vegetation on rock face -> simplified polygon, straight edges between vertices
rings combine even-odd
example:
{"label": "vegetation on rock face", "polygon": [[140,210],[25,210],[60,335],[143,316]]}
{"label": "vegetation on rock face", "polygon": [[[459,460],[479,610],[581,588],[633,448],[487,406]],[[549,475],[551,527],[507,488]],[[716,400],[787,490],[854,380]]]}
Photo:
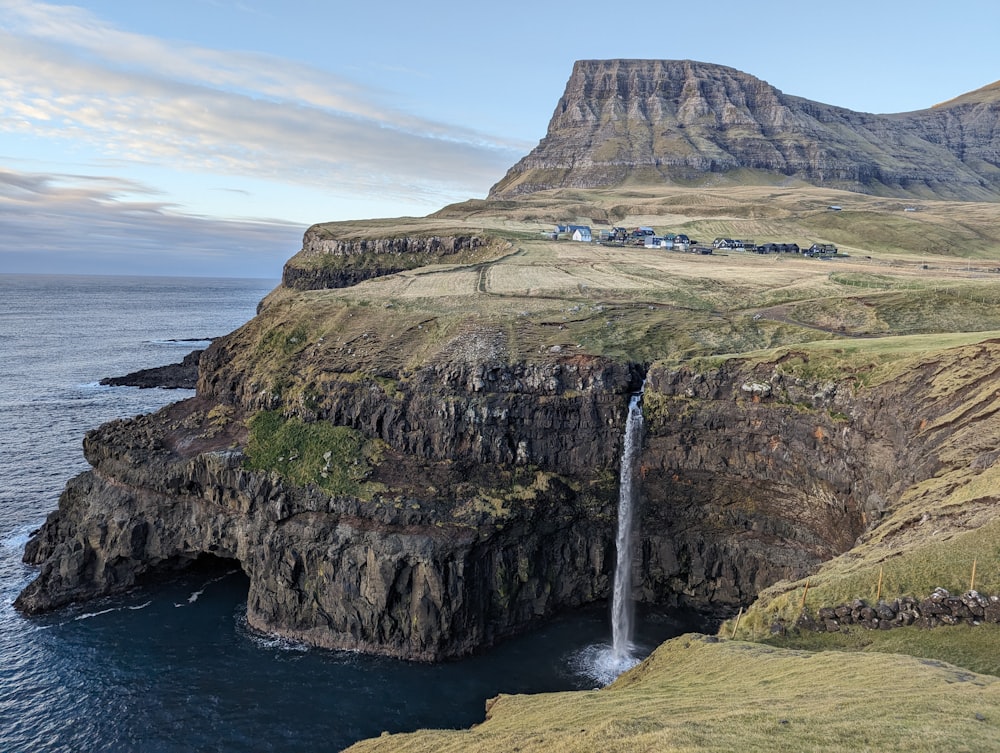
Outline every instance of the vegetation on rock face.
{"label": "vegetation on rock face", "polygon": [[[336,289],[275,290],[257,318],[205,351],[199,389],[200,445],[178,429],[162,447],[202,448],[218,430],[214,450],[242,444],[241,417],[249,416],[244,454],[255,484],[284,496],[270,475],[338,497],[328,501],[377,532],[385,523],[418,528],[435,547],[485,534],[523,541],[525,521],[559,524],[540,550],[572,553],[559,567],[594,566],[567,604],[599,598],[606,585],[604,535],[612,529],[616,422],[647,366],[647,463],[642,466],[650,525],[641,557],[659,557],[642,585],[648,594],[691,594],[734,607],[761,595],[742,617],[736,637],[836,651],[808,656],[750,644],[670,644],[612,691],[496,702],[488,722],[473,730],[403,740],[434,749],[576,748],[753,749],[784,734],[797,751],[883,740],[872,675],[905,674],[894,689],[892,735],[916,726],[925,706],[953,710],[934,741],[953,741],[988,722],[953,715],[956,698],[981,680],[948,685],[956,670],[937,667],[929,679],[919,661],[845,652],[895,650],[993,673],[998,667],[983,651],[992,629],[942,628],[932,636],[907,630],[818,634],[794,631],[809,574],[808,611],[860,598],[871,600],[881,571],[882,599],[944,587],[960,593],[978,557],[977,589],[1000,591],[994,512],[1000,425],[993,364],[1000,362],[999,205],[965,205],[958,223],[953,203],[925,201],[905,216],[899,203],[823,189],[746,187],[719,192],[635,188],[598,191],[554,190],[512,201],[477,201],[447,208],[433,218],[322,226],[328,238],[432,237],[444,226],[497,239],[484,256],[437,258],[433,263]],[[831,261],[727,252],[705,256],[550,240],[552,224],[598,219],[697,235],[835,243],[850,254]],[[301,490],[308,516],[289,503],[276,560],[293,550],[311,557],[275,571],[310,575],[287,583],[290,604],[314,603],[298,586],[328,575],[324,541],[283,538],[338,529],[335,514],[318,512],[312,489]],[[537,619],[528,555],[506,552],[488,570],[501,602],[521,595],[523,612]],[[902,478],[922,459],[895,450],[912,439],[934,449],[920,475],[883,494],[868,494],[867,453],[876,471]],[[134,464],[94,445],[88,457],[111,479],[131,478]],[[405,592],[412,563],[385,551],[381,565]],[[248,503],[199,477],[183,487],[214,494],[233,511]],[[833,676],[820,694],[790,671],[801,664]],[[908,705],[895,699],[922,679],[935,689]],[[569,471],[537,461],[539,447],[575,468]],[[711,684],[738,660],[747,677]],[[410,625],[404,598],[387,624]],[[855,735],[831,720],[830,708],[856,723]],[[927,251],[927,239],[955,241],[940,253]],[[598,460],[580,448],[589,443],[607,451]],[[783,712],[771,719],[761,692]],[[851,212],[871,234],[841,220]],[[843,700],[858,692],[863,710]],[[236,453],[210,462],[239,463]],[[163,452],[151,428],[146,439]],[[519,720],[502,713],[516,704]]]}
{"label": "vegetation on rock face", "polygon": [[[896,385],[935,399],[962,394],[953,421],[964,408],[989,417],[992,403],[986,394],[976,397],[974,381],[983,377],[1000,325],[996,278],[1000,206],[967,204],[958,222],[955,203],[921,201],[919,211],[905,214],[899,202],[817,189],[744,188],[712,193],[701,190],[554,190],[503,202],[469,202],[442,210],[439,216],[508,232],[518,252],[469,273],[442,267],[369,282],[336,294],[337,305],[393,315],[355,318],[348,330],[364,327],[390,343],[400,320],[425,324],[407,344],[424,359],[446,351],[474,317],[478,333],[495,325],[502,333],[507,364],[579,353],[628,359],[701,373],[765,364],[790,382],[834,386],[857,396]],[[935,731],[907,746],[927,749],[980,734],[996,714],[995,698],[973,712],[955,687],[995,687],[993,678],[952,685],[953,678],[977,676],[878,652],[903,653],[991,673],[1000,671],[987,648],[997,632],[992,626],[815,633],[794,630],[806,585],[806,580],[773,584],[740,620],[738,637],[826,653],[794,653],[739,643],[704,644],[686,639],[666,643],[652,659],[607,692],[510,699],[493,703],[487,722],[472,730],[398,736],[358,744],[358,750],[492,750],[773,749],[777,734],[794,750],[829,750],[832,741],[856,747],[912,737],[914,729]],[[881,598],[927,594],[940,586],[958,593],[967,588],[973,559],[978,561],[977,589],[1000,592],[991,506],[994,471],[984,453],[1000,444],[991,421],[978,420],[943,445],[941,472],[884,504],[883,517],[855,548],[810,575],[806,611],[859,598],[873,602],[881,571]],[[735,254],[695,257],[642,249],[604,247],[531,238],[550,222],[594,219],[709,237],[835,242],[851,256],[832,262]],[[850,432],[853,419],[837,404],[819,410],[778,392],[767,397]],[[697,411],[698,397],[670,402],[648,389],[645,402],[648,422],[658,426],[677,410]],[[918,431],[949,431],[946,414]],[[887,693],[896,699],[889,723],[882,702]],[[808,663],[808,684],[788,667]],[[297,302],[280,317],[320,300],[315,297]],[[685,663],[692,646],[699,646],[696,665]],[[891,694],[876,678],[894,675]],[[736,625],[730,620],[719,633],[727,637]],[[827,212],[827,204],[844,205],[842,213]],[[726,676],[713,686],[717,669]]]}
{"label": "vegetation on rock face", "polygon": [[297,418],[286,418],[277,411],[261,411],[249,420],[249,437],[245,452],[245,465],[248,469],[275,472],[296,485],[313,484],[333,494],[366,498],[374,491],[371,484],[366,483],[373,466],[378,464],[382,450],[377,440],[368,440],[359,432],[343,426],[335,426],[322,422],[306,423]]}

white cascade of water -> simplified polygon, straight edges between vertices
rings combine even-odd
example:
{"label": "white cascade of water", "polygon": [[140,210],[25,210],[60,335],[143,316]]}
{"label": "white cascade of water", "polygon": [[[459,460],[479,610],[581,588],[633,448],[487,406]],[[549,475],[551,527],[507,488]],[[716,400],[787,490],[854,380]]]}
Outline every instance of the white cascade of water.
{"label": "white cascade of water", "polygon": [[636,655],[637,648],[632,642],[633,606],[631,595],[633,534],[634,530],[633,518],[637,500],[637,466],[643,440],[644,421],[641,404],[643,388],[631,397],[626,423],[621,460],[616,558],[611,611],[612,642],[590,646],[577,653],[572,661],[576,671],[604,686],[614,681],[619,675],[637,665],[640,660]]}
{"label": "white cascade of water", "polygon": [[642,446],[644,422],[641,402],[642,390],[631,397],[626,424],[621,462],[617,537],[616,542],[617,552],[612,604],[612,660],[625,668],[632,665],[632,649],[633,605],[631,596],[632,578],[632,558],[634,523],[633,518],[637,495],[636,481],[637,463]]}

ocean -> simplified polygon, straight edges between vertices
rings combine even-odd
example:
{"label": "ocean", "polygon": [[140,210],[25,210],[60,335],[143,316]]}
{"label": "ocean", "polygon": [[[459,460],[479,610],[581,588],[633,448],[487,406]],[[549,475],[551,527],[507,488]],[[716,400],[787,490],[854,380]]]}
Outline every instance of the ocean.
{"label": "ocean", "polygon": [[[101,378],[180,361],[189,351],[251,319],[258,301],[277,284],[266,280],[0,275],[0,751],[7,753],[73,751],[337,751],[364,737],[428,727],[463,728],[483,720],[485,700],[500,693],[525,693],[595,687],[588,657],[610,642],[608,609],[600,606],[565,615],[478,656],[461,661],[430,665],[310,648],[253,632],[244,621],[248,580],[239,570],[194,570],[116,597],[69,607],[41,617],[25,618],[11,604],[35,572],[20,561],[27,538],[54,508],[66,480],[88,468],[81,450],[82,434],[106,421],[148,412],[193,394],[188,391],[99,386]],[[642,653],[685,628],[678,616],[648,613],[640,619],[637,640]]]}

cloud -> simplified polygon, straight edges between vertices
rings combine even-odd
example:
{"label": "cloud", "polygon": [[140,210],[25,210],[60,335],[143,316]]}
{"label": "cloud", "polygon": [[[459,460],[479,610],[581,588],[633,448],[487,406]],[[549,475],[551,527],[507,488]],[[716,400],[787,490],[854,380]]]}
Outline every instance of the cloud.
{"label": "cloud", "polygon": [[5,228],[0,237],[0,268],[5,272],[36,272],[40,269],[63,273],[160,274],[280,278],[282,263],[298,250],[305,227],[276,221],[223,220],[186,214],[169,204],[155,201],[156,192],[135,181],[98,176],[27,173],[0,170],[0,224]]}
{"label": "cloud", "polygon": [[345,195],[370,194],[436,204],[485,192],[530,145],[422,118],[383,104],[374,93],[345,78],[306,65],[256,53],[226,52],[190,45],[179,45],[116,29],[79,7],[0,0],[0,129],[46,138],[84,142],[107,157],[324,187],[337,186]]}

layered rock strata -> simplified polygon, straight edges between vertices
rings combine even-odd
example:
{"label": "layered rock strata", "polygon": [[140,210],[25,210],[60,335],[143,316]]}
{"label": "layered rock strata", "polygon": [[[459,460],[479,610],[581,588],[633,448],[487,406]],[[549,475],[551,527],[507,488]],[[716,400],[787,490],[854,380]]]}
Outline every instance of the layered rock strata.
{"label": "layered rock strata", "polygon": [[728,67],[687,60],[578,60],[551,120],[545,138],[491,189],[490,198],[507,198],[552,188],[585,188],[640,184],[696,185],[728,178],[737,183],[766,184],[797,180],[821,186],[884,195],[995,201],[1000,195],[1000,87],[997,83],[935,107],[911,113],[882,115],[857,112],[788,95],[756,77]]}
{"label": "layered rock strata", "polygon": [[445,236],[396,237],[362,239],[346,239],[329,237],[320,225],[309,228],[304,236],[302,250],[284,266],[282,278],[283,287],[294,290],[305,290],[350,287],[366,280],[415,268],[465,252],[476,251],[489,243],[488,239],[479,235]]}
{"label": "layered rock strata", "polygon": [[[238,561],[249,577],[248,620],[253,627],[319,645],[425,660],[465,655],[555,613],[605,597],[612,559],[614,485],[597,470],[609,463],[616,448],[603,446],[605,427],[622,424],[620,392],[627,394],[634,382],[631,368],[596,361],[582,378],[576,365],[556,370],[583,393],[553,384],[552,368],[521,368],[493,375],[433,372],[416,381],[410,399],[393,404],[383,392],[362,400],[376,382],[360,384],[362,392],[333,390],[329,410],[338,420],[381,433],[383,441],[399,443],[370,479],[384,490],[365,499],[328,494],[314,486],[296,487],[274,474],[244,468],[244,424],[234,415],[218,429],[218,404],[201,397],[171,406],[155,415],[114,422],[86,435],[85,454],[94,469],[69,482],[57,510],[27,545],[25,560],[41,566],[39,578],[18,597],[17,608],[32,613],[132,587],[146,575],[186,566],[205,554]],[[522,391],[515,397],[482,390],[491,378]],[[527,466],[527,451],[561,475]],[[530,423],[530,407],[535,401],[547,403]],[[530,396],[531,385],[562,394]],[[593,440],[573,445],[566,437],[587,435]],[[422,393],[436,376],[438,389]]]}

